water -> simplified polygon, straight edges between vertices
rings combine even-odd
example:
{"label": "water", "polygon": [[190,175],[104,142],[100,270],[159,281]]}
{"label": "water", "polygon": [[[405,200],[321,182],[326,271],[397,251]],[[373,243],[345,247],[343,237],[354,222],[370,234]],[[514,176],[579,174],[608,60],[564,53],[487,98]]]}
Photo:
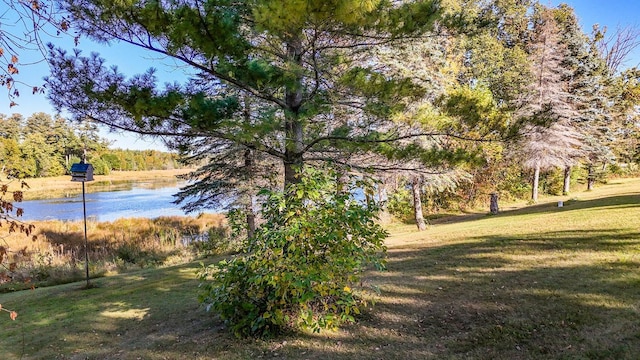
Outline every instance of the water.
{"label": "water", "polygon": [[[172,183],[164,184],[155,184],[147,182],[130,182],[125,185],[100,187],[98,192],[86,192],[86,204],[87,218],[99,221],[111,221],[121,218],[130,218],[134,217],[151,218],[162,216],[182,216],[186,215],[178,205],[172,203],[174,199],[173,195],[177,193],[181,184]],[[83,219],[82,193],[76,196],[53,199],[25,201],[16,205],[24,209],[24,214],[20,219],[24,221],[57,220],[70,221]],[[81,183],[77,184],[81,189]]]}

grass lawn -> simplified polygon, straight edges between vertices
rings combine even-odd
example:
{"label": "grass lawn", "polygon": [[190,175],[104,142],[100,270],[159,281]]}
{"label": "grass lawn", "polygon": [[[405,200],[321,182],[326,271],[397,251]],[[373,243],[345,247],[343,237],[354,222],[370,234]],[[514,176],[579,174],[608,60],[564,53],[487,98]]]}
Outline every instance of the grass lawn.
{"label": "grass lawn", "polygon": [[[369,272],[366,281],[379,285],[381,293],[374,308],[364,314],[359,323],[335,332],[316,334],[299,334],[271,340],[239,340],[232,337],[212,314],[208,314],[197,302],[196,264],[97,279],[92,282],[98,287],[82,291],[79,283],[0,295],[0,304],[20,313],[13,322],[6,313],[0,314],[0,359],[214,359],[626,359],[640,359],[640,179],[614,181],[591,192],[577,193],[569,197],[547,198],[545,203],[527,207],[513,206],[494,216],[475,214],[442,219],[425,232],[415,232],[412,226],[394,226],[389,240],[388,272]],[[565,201],[565,207],[557,208],[557,200]]]}

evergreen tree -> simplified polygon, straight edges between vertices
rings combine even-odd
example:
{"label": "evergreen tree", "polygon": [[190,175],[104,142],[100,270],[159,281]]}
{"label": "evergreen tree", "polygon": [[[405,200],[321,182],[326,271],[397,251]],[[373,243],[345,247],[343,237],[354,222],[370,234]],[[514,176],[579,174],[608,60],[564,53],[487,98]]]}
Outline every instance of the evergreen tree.
{"label": "evergreen tree", "polygon": [[562,66],[567,56],[565,45],[560,42],[560,33],[552,11],[541,6],[537,6],[534,21],[533,35],[529,51],[531,62],[531,70],[533,77],[526,93],[518,100],[522,105],[519,111],[520,116],[528,117],[539,121],[541,125],[531,125],[524,128],[519,146],[519,154],[525,159],[524,166],[534,170],[532,182],[532,201],[537,201],[540,171],[555,167],[564,167],[572,165],[580,154],[581,136],[572,125],[572,120],[578,116],[571,95],[568,91],[567,77],[570,71]]}
{"label": "evergreen tree", "polygon": [[[561,29],[561,42],[567,48],[567,54],[561,66],[569,70],[568,74],[564,79],[568,84],[568,90],[578,115],[571,120],[571,126],[576,129],[583,135],[581,151],[588,170],[587,180],[588,188],[591,189],[596,178],[595,169],[604,167],[616,159],[610,147],[616,142],[616,127],[611,105],[613,101],[609,89],[611,81],[610,73],[604,59],[598,51],[596,41],[585,35],[581,30],[576,17],[572,9],[566,5],[562,5],[554,11],[554,16]],[[565,178],[563,190],[565,194],[569,192],[571,164],[566,164],[565,169]]]}
{"label": "evergreen tree", "polygon": [[10,116],[6,117],[2,114],[0,114],[0,121],[2,121],[0,128],[0,137],[13,140],[17,142],[21,141],[22,133],[22,125],[24,118],[19,114],[15,113]]}
{"label": "evergreen tree", "polygon": [[[197,77],[186,86],[175,84],[160,89],[152,72],[128,79],[118,72],[106,68],[103,60],[95,56],[86,57],[51,49],[54,72],[48,82],[52,92],[51,99],[58,108],[70,110],[77,119],[88,118],[116,128],[157,135],[193,139],[192,145],[185,145],[190,141],[169,142],[190,155],[198,155],[200,146],[211,146],[212,164],[221,159],[227,164],[239,163],[247,150],[269,158],[268,163],[279,163],[273,170],[282,174],[286,185],[300,181],[297,176],[303,164],[329,162],[345,166],[368,167],[362,154],[375,151],[391,157],[398,152],[389,146],[400,139],[422,135],[421,129],[392,124],[389,119],[425,91],[405,77],[391,75],[383,68],[368,60],[371,49],[383,45],[390,47],[411,37],[417,37],[432,29],[441,12],[433,1],[413,1],[400,4],[381,1],[356,1],[350,0],[287,2],[264,0],[246,3],[212,0],[199,4],[179,1],[171,3],[71,0],[63,2],[82,32],[100,41],[124,41],[179,60],[195,70]],[[250,98],[252,108],[247,121],[243,104],[244,97]],[[423,155],[424,160],[436,163],[442,159],[442,153],[433,152],[431,158]],[[234,149],[234,157],[219,156],[225,149]]]}

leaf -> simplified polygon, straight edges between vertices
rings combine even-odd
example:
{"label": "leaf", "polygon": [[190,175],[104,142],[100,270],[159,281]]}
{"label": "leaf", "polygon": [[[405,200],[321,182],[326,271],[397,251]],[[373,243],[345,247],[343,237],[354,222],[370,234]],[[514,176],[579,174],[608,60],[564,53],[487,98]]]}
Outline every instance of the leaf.
{"label": "leaf", "polygon": [[18,63],[18,57],[16,55],[12,55],[11,60],[12,63],[14,64]]}

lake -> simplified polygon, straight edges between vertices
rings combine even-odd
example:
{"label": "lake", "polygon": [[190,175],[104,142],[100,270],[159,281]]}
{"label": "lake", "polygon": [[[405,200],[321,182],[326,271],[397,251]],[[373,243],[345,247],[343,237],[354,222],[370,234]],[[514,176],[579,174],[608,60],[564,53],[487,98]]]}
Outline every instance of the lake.
{"label": "lake", "polygon": [[[111,221],[121,218],[130,218],[134,217],[153,218],[161,216],[182,216],[187,215],[174,203],[174,196],[185,183],[169,182],[156,183],[147,181],[144,182],[128,182],[94,187],[89,187],[87,182],[86,204],[87,218],[99,221]],[[23,221],[58,220],[70,221],[83,219],[82,193],[68,197],[40,200],[29,200],[15,205],[24,209]],[[81,190],[81,182],[77,185]]]}

